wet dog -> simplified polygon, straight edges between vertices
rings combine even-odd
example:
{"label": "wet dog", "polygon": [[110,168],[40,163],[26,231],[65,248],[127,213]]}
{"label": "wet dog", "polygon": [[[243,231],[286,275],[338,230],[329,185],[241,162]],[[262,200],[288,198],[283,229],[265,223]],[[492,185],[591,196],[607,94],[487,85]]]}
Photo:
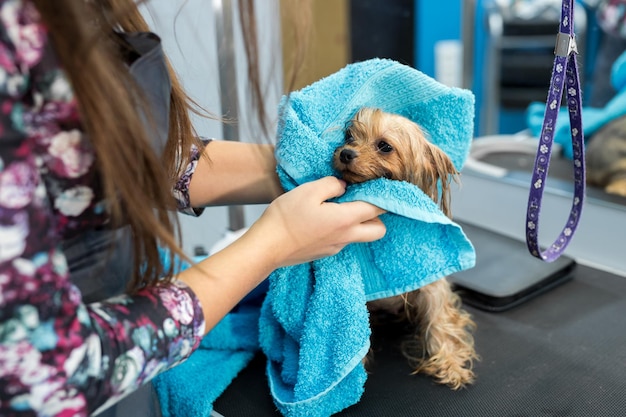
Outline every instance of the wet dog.
{"label": "wet dog", "polygon": [[[449,158],[441,149],[427,141],[424,132],[417,124],[406,118],[376,109],[364,108],[355,115],[346,130],[345,143],[336,149],[333,158],[334,167],[348,183],[357,183],[381,177],[409,182],[419,187],[440,206],[445,215],[450,216],[450,183],[458,178],[458,172]],[[439,383],[458,389],[474,381],[473,362],[479,358],[475,351],[472,330],[476,327],[468,313],[462,309],[460,297],[453,291],[447,279],[443,278],[417,290],[393,297],[368,302],[368,308],[373,325],[382,319],[405,322],[411,331],[402,346],[402,352],[409,361],[414,373],[423,373],[432,377]],[[367,367],[372,360],[374,355],[371,349],[365,361]]]}
{"label": "wet dog", "polygon": [[626,115],[608,123],[591,136],[586,148],[587,184],[601,188],[607,193],[619,195],[626,197]]}

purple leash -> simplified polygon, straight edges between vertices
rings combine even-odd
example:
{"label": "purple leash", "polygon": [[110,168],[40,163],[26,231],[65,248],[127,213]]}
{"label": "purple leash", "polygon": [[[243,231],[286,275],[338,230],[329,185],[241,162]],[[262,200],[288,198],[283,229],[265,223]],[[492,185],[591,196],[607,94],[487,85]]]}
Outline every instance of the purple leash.
{"label": "purple leash", "polygon": [[[527,209],[526,226],[526,240],[528,249],[532,255],[547,262],[552,262],[560,256],[571,241],[580,219],[585,193],[585,173],[584,140],[582,125],[582,112],[581,93],[576,56],[578,52],[574,32],[574,0],[563,0],[560,27],[556,42],[554,63],[548,98],[533,171]],[[574,194],[569,218],[556,240],[544,251],[540,250],[538,242],[539,214],[549,166],[556,122],[564,89],[568,107],[572,141],[574,173]]]}

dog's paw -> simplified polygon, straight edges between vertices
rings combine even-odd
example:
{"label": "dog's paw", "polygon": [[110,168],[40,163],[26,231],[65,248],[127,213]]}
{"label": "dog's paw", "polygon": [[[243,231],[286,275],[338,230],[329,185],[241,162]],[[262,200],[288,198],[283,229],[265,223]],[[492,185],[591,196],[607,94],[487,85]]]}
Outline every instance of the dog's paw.
{"label": "dog's paw", "polygon": [[427,359],[416,367],[414,373],[422,373],[432,377],[438,384],[446,385],[452,389],[457,390],[471,384],[475,381],[475,375],[471,367],[471,360],[462,358],[445,358],[436,355]]}

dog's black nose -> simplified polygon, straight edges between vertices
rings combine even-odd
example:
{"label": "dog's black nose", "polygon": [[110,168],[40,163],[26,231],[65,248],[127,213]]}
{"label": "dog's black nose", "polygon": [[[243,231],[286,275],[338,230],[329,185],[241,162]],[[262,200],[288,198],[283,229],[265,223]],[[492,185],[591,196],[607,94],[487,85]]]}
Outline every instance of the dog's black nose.
{"label": "dog's black nose", "polygon": [[345,164],[349,164],[352,160],[356,158],[357,154],[354,150],[348,149],[343,149],[340,153],[339,158],[341,162]]}

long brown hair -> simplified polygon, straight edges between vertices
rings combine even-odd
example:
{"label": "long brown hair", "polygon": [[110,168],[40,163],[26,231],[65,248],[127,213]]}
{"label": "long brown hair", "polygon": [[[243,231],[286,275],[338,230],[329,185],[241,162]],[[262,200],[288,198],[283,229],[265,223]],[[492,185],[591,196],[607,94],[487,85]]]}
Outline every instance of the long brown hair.
{"label": "long brown hair", "polygon": [[[174,182],[188,162],[186,150],[194,143],[202,148],[190,121],[189,111],[207,115],[198,105],[186,95],[169,62],[168,66],[172,84],[169,123],[168,142],[162,157],[157,156],[150,145],[140,114],[148,114],[146,103],[124,65],[113,31],[120,30],[129,32],[149,31],[149,27],[139,11],[135,0],[97,0],[87,1],[65,0],[32,0],[48,30],[51,42],[76,95],[84,126],[97,155],[98,167],[105,195],[108,200],[112,222],[116,224],[128,224],[132,231],[134,255],[134,273],[128,290],[135,291],[143,287],[169,282],[173,271],[165,271],[159,255],[159,246],[170,248],[172,260],[175,255],[187,258],[180,246],[180,228],[171,191]],[[252,94],[260,120],[265,117],[259,77],[253,0],[240,0],[241,19],[247,54],[253,58],[248,60]]]}

